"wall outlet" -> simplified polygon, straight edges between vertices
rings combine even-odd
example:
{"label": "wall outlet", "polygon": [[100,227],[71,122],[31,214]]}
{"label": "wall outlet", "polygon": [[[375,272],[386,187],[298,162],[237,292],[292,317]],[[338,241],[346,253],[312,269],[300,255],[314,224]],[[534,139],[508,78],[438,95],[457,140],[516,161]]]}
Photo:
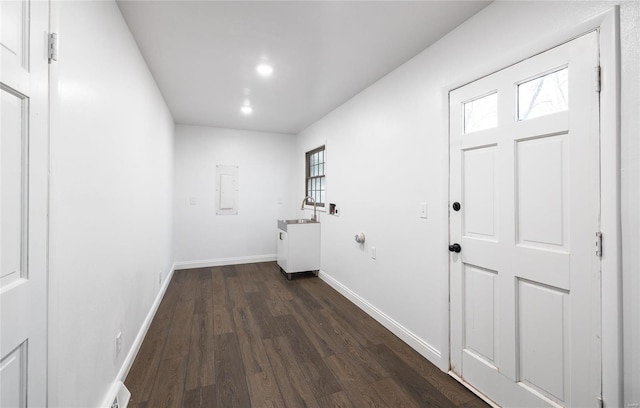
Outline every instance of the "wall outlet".
{"label": "wall outlet", "polygon": [[119,355],[122,349],[122,333],[123,332],[119,331],[116,336],[115,339],[115,353],[116,357]]}

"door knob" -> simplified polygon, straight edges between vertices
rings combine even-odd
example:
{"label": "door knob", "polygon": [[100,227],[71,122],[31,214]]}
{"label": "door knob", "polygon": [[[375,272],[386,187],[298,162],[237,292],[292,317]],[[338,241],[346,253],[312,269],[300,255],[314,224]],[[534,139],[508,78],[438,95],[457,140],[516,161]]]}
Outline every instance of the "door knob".
{"label": "door knob", "polygon": [[455,252],[457,253],[461,252],[461,247],[458,243],[454,243],[454,244],[449,245],[449,251],[451,252]]}

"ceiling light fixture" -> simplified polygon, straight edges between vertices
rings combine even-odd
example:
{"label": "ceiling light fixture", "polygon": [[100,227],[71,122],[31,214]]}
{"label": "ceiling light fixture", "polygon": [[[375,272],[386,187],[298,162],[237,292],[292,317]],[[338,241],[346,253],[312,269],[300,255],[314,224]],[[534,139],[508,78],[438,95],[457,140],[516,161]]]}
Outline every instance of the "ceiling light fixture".
{"label": "ceiling light fixture", "polygon": [[252,113],[253,111],[253,110],[251,106],[245,106],[247,105],[243,106],[242,105],[241,111],[242,113],[247,115]]}
{"label": "ceiling light fixture", "polygon": [[270,76],[273,72],[273,67],[269,65],[265,64],[259,64],[256,68],[256,70],[260,75],[265,77]]}

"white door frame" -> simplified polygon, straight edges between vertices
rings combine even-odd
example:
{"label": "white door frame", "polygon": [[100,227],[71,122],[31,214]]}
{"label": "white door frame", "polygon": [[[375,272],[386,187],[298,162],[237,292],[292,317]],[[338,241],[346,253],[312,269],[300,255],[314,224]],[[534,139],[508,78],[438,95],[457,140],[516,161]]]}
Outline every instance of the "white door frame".
{"label": "white door frame", "polygon": [[[614,7],[577,25],[537,41],[522,46],[496,61],[493,71],[475,72],[464,81],[450,84],[442,90],[442,105],[447,107],[441,128],[447,129],[447,140],[449,140],[449,93],[455,89],[535,55],[555,47],[596,29],[600,30],[600,59],[602,86],[600,97],[600,131],[601,229],[603,236],[603,254],[601,262],[602,308],[602,392],[606,407],[622,406],[622,305],[621,258],[620,239],[621,235],[620,206],[620,123],[619,119],[620,105],[620,45],[619,6]],[[443,186],[443,208],[449,208],[449,143],[443,143],[443,163],[442,172],[447,178]],[[450,344],[449,334],[451,327],[450,317],[447,315],[444,344]],[[450,346],[441,352],[443,364],[450,364]],[[443,213],[443,225],[447,226],[447,242],[449,242],[449,210]],[[445,310],[449,311],[449,303]]]}

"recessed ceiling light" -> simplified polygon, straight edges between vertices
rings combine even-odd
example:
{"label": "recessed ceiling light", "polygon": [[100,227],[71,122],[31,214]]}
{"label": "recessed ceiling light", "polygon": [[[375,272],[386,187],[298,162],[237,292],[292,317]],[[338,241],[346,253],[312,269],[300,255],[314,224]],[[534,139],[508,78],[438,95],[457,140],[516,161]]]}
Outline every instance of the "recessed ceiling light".
{"label": "recessed ceiling light", "polygon": [[265,64],[260,64],[256,67],[256,71],[262,76],[270,76],[273,72],[273,67],[269,65]]}
{"label": "recessed ceiling light", "polygon": [[248,106],[243,106],[241,109],[242,113],[247,114],[251,114],[253,111],[252,107]]}

